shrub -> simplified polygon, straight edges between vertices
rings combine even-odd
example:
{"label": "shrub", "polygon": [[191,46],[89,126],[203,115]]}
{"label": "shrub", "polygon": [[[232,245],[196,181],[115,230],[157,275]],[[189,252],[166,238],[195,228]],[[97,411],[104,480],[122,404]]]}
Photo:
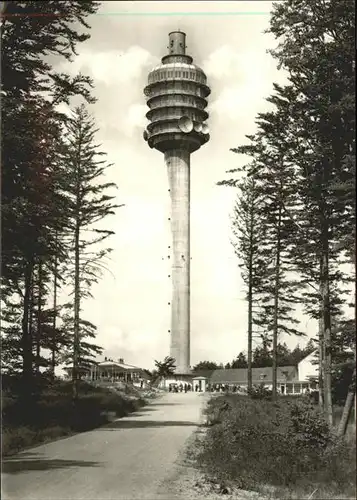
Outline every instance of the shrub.
{"label": "shrub", "polygon": [[[263,399],[258,400],[236,395],[229,395],[211,399],[205,411],[208,420],[211,424],[203,440],[199,445],[196,460],[211,477],[222,483],[233,483],[241,488],[258,489],[263,485],[271,485],[277,488],[305,488],[310,492],[320,484],[329,485],[335,491],[353,483],[355,467],[347,466],[346,449],[346,443],[334,440],[327,425],[318,409],[307,399],[286,400],[282,398],[275,402]],[[356,448],[354,442],[347,456],[352,458],[352,450]]]}
{"label": "shrub", "polygon": [[331,441],[332,437],[327,423],[319,409],[312,405],[310,401],[303,399],[291,405],[290,414],[290,419],[288,432],[291,439],[298,448],[305,447],[314,448],[318,450],[326,448]]}
{"label": "shrub", "polygon": [[69,381],[50,381],[39,378],[35,382],[36,387],[42,387],[36,392],[28,391],[31,397],[23,394],[22,380],[6,378],[6,389],[3,393],[3,402],[2,413],[4,453],[11,453],[40,442],[46,440],[64,436],[72,432],[80,432],[90,430],[108,422],[109,412],[115,413],[118,418],[138,409],[145,404],[145,400],[140,397],[138,391],[132,390],[126,394],[118,391],[114,388],[110,390],[91,386],[84,381],[79,384],[80,391],[78,399],[73,403],[72,398],[72,387]]}
{"label": "shrub", "polygon": [[231,404],[227,401],[218,397],[210,406],[202,412],[206,415],[206,425],[214,425],[221,422],[224,417],[224,413],[231,410],[232,408]]}
{"label": "shrub", "polygon": [[257,386],[253,386],[250,392],[249,391],[249,396],[254,399],[270,399],[272,395],[272,391],[267,388],[264,384],[261,384]]}
{"label": "shrub", "polygon": [[36,431],[33,430],[27,427],[22,426],[15,429],[3,429],[2,436],[2,449],[3,455],[7,455],[11,453],[14,453],[35,443],[36,441]]}
{"label": "shrub", "polygon": [[335,439],[326,449],[322,458],[322,466],[318,472],[319,482],[327,484],[332,483],[336,485],[337,490],[347,492],[351,497],[355,496],[356,480],[356,446],[355,442],[347,442],[343,439]]}

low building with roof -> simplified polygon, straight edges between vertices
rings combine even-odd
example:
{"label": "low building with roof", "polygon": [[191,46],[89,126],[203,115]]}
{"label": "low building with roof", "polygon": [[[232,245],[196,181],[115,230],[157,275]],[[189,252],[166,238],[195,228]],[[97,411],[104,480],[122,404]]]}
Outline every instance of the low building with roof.
{"label": "low building with roof", "polygon": [[[289,395],[297,395],[302,394],[308,390],[313,390],[318,388],[317,384],[318,376],[318,366],[315,361],[316,351],[303,358],[296,366],[281,366],[277,367],[277,389],[279,393]],[[239,389],[245,392],[248,386],[248,370],[245,368],[237,369],[223,369],[215,370],[205,382],[205,386],[209,386],[214,389],[218,387],[225,387]],[[265,385],[263,386],[271,391],[273,382],[273,371],[272,367],[252,368],[252,380],[253,386]]]}
{"label": "low building with roof", "polygon": [[[227,386],[230,388],[236,387],[235,388],[244,392],[248,386],[248,370],[245,368],[241,368],[237,369],[231,369],[215,370],[210,378],[209,383],[214,389],[217,386]],[[292,387],[292,394],[294,391],[294,383],[298,383],[298,369],[294,366],[277,367],[277,388],[279,392],[283,393],[287,392],[287,387]],[[252,380],[253,386],[263,385],[268,389],[272,389],[272,380],[273,378],[272,367],[264,367],[260,368],[252,368]],[[307,384],[304,388],[308,388]]]}
{"label": "low building with roof", "polygon": [[[104,361],[97,363],[93,363],[89,368],[81,369],[81,378],[86,381],[107,382],[130,382],[136,385],[140,385],[142,381],[145,383],[149,381],[150,377],[148,372],[146,370],[136,366],[125,363],[123,358],[120,358],[116,361],[112,359],[105,357]],[[65,370],[70,378],[72,373],[72,368],[70,367]]]}
{"label": "low building with roof", "polygon": [[[235,368],[231,369],[199,370],[186,376],[185,380],[181,380],[183,376],[177,376],[173,375],[161,383],[161,387],[167,387],[169,383],[178,384],[188,382],[191,384],[194,391],[203,392],[209,390],[222,390],[220,389],[237,390],[243,392],[247,392],[248,382],[248,372],[247,368]],[[318,388],[318,366],[315,360],[316,354],[316,350],[303,359],[295,366],[281,366],[277,367],[277,389],[279,393],[287,395],[297,395],[302,394],[308,390],[313,390]],[[256,367],[252,369],[252,378],[253,386],[257,386],[264,385],[264,387],[271,390],[272,386],[273,374],[272,367]]]}

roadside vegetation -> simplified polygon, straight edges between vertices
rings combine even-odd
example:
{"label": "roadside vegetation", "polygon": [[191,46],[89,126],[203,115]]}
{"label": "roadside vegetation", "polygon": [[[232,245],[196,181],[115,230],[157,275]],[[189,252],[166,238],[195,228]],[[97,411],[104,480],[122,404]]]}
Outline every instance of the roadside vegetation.
{"label": "roadside vegetation", "polygon": [[85,382],[80,382],[78,387],[79,391],[75,401],[72,397],[72,386],[71,381],[55,380],[49,380],[42,377],[38,378],[33,386],[33,391],[31,400],[21,397],[23,387],[21,379],[13,377],[3,377],[2,409],[2,451],[5,456],[35,445],[77,433],[87,431],[105,424],[115,418],[119,418],[139,409],[146,404],[149,399],[155,397],[157,393],[151,389],[138,389],[128,384],[122,389],[95,387]]}
{"label": "roadside vegetation", "polygon": [[[229,177],[217,183],[238,190],[232,220],[233,244],[245,286],[247,311],[247,358],[240,353],[233,365],[248,368],[248,396],[226,395],[211,398],[206,409],[207,429],[197,441],[193,457],[209,483],[213,482],[223,493],[235,488],[256,491],[268,498],[317,499],[356,498],[356,442],[353,404],[356,394],[356,297],[353,285],[356,281],[355,108],[355,3],[348,0],[287,0],[274,3],[267,32],[275,38],[275,48],[268,51],[287,77],[285,84],[273,83],[273,93],[265,99],[269,106],[255,116],[256,132],[232,150],[237,155],[238,167],[228,171]],[[282,349],[282,337],[287,334],[299,338],[306,336],[297,310],[316,323],[316,333],[310,341],[309,352],[315,352],[315,361],[318,368],[318,398],[280,396],[277,385],[277,367],[284,365],[288,358],[296,363],[300,360]],[[272,390],[253,386],[252,369],[258,359],[258,366],[272,366]],[[262,345],[253,352],[253,339],[259,337]]]}
{"label": "roadside vegetation", "polygon": [[[0,24],[3,55],[1,63],[2,139],[2,200],[1,352],[3,453],[8,454],[47,440],[91,429],[106,422],[110,411],[120,417],[144,404],[142,396],[131,388],[131,394],[90,386],[81,380],[83,374],[103,350],[95,343],[97,327],[86,318],[83,309],[84,303],[92,298],[93,287],[108,268],[108,258],[111,251],[106,242],[115,233],[107,228],[108,220],[121,205],[117,204],[116,184],[109,182],[108,170],[112,166],[98,144],[96,124],[89,107],[97,101],[93,94],[93,81],[87,75],[58,71],[60,63],[71,63],[80,45],[90,38],[89,18],[98,11],[100,4],[94,1],[50,2],[14,2],[4,2]],[[56,378],[56,369],[64,364],[71,369],[72,379],[64,383]]]}
{"label": "roadside vegetation", "polygon": [[224,395],[210,399],[206,409],[206,419],[207,431],[197,441],[193,456],[196,465],[203,473],[210,484],[219,485],[220,491],[230,493],[237,489],[256,491],[265,497],[290,499],[319,498],[329,499],[354,498],[356,491],[356,449],[353,424],[344,438],[337,437],[330,429],[320,409],[307,397],[282,397],[272,402],[270,398],[259,397],[253,398],[236,395]]}
{"label": "roadside vegetation", "polygon": [[62,72],[57,71],[59,63],[71,63],[80,45],[90,38],[90,26],[87,21],[99,8],[99,2],[4,2],[0,24],[3,49],[1,90],[2,108],[1,134],[2,140],[2,209],[1,350],[2,373],[22,378],[22,399],[31,398],[41,374],[45,374],[44,380],[54,379],[57,367],[64,364],[71,368],[73,400],[77,398],[77,390],[83,373],[103,351],[96,343],[97,327],[84,316],[84,303],[93,298],[93,288],[108,268],[108,260],[111,250],[107,242],[114,232],[108,229],[108,220],[121,205],[117,205],[117,186],[109,180],[110,163],[98,144],[96,124],[89,107],[97,100],[92,94],[93,82],[87,75]]}
{"label": "roadside vegetation", "polygon": [[237,189],[237,198],[232,217],[232,241],[245,287],[247,311],[247,356],[248,390],[252,390],[253,338],[261,337],[263,344],[271,351],[272,381],[272,398],[277,399],[277,368],[282,365],[279,346],[283,336],[305,337],[306,333],[302,325],[301,314],[315,322],[316,330],[313,340],[318,368],[319,402],[330,428],[334,427],[333,400],[334,379],[343,380],[345,395],[345,411],[339,433],[344,433],[355,395],[355,362],[356,298],[355,293],[356,263],[355,72],[355,24],[354,3],[349,0],[288,0],[274,3],[267,31],[275,40],[274,49],[268,51],[280,69],[284,70],[286,78],[285,84],[273,83],[273,92],[266,98],[265,109],[256,115],[254,134],[246,135],[244,142],[232,149],[237,158],[237,168],[228,171],[229,177],[217,184]]}

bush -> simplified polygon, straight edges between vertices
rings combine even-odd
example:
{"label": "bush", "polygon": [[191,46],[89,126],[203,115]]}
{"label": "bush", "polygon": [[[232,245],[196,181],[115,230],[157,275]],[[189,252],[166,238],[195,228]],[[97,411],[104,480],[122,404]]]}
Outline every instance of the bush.
{"label": "bush", "polygon": [[3,429],[2,436],[2,449],[3,455],[5,455],[19,451],[27,447],[32,445],[36,440],[36,432],[30,428],[22,426],[15,429]]}
{"label": "bush", "polygon": [[58,426],[51,427],[43,429],[35,429],[25,426],[17,428],[9,428],[3,430],[2,439],[2,449],[3,455],[8,455],[22,450],[25,448],[41,443],[69,435],[72,433],[71,429]]}
{"label": "bush", "polygon": [[258,386],[253,386],[250,392],[249,391],[249,396],[254,399],[270,399],[272,395],[272,391],[265,387],[263,383]]}
{"label": "bush", "polygon": [[288,430],[290,438],[298,448],[304,447],[315,448],[318,450],[325,449],[332,440],[332,436],[327,423],[319,409],[312,405],[310,401],[305,399],[303,400],[299,400],[291,406],[290,413],[289,429]]}
{"label": "bush", "polygon": [[117,417],[121,417],[140,408],[145,404],[145,400],[141,398],[138,391],[133,390],[122,393],[113,388],[112,390],[94,387],[84,382],[79,383],[80,392],[78,399],[73,403],[71,382],[65,381],[35,381],[37,389],[42,383],[42,388],[36,392],[30,391],[26,394],[22,389],[21,380],[12,380],[9,376],[6,380],[6,389],[3,394],[2,416],[3,430],[4,453],[12,453],[32,445],[51,439],[67,435],[73,432],[80,432],[93,429],[108,422],[109,413],[114,413]]}
{"label": "bush", "polygon": [[[203,440],[198,446],[197,461],[210,476],[218,482],[231,483],[246,489],[258,489],[263,485],[271,485],[277,488],[304,488],[311,493],[317,484],[330,485],[336,493],[345,484],[345,488],[353,483],[355,467],[347,466],[346,451],[346,443],[336,441],[331,434],[328,427],[318,409],[307,399],[286,400],[282,398],[275,402],[262,399],[258,400],[236,395],[229,395],[211,399],[206,410],[207,422],[211,424]],[[348,451],[347,456],[352,457],[352,451]]]}

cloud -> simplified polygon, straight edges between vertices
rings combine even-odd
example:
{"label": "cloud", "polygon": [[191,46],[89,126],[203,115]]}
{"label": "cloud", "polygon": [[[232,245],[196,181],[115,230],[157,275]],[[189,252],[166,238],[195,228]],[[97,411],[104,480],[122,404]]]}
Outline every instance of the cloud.
{"label": "cloud", "polygon": [[230,76],[234,73],[238,73],[241,72],[241,64],[242,56],[238,52],[228,45],[225,45],[212,52],[203,64],[203,68],[208,77],[220,79]]}
{"label": "cloud", "polygon": [[209,55],[204,64],[204,68],[209,78],[213,82],[211,87],[216,88],[216,97],[211,101],[210,108],[211,113],[218,115],[226,119],[237,121],[255,116],[257,108],[261,113],[271,107],[264,99],[272,92],[272,81],[282,81],[282,76],[278,76],[276,66],[271,56],[259,50],[241,53],[228,45],[224,45]]}
{"label": "cloud", "polygon": [[89,73],[97,82],[101,82],[107,85],[121,84],[130,82],[138,78],[144,68],[154,65],[157,61],[146,49],[138,46],[131,46],[127,51],[112,51],[99,52],[83,51],[76,57],[69,67],[72,73],[76,73],[80,71],[87,74]]}
{"label": "cloud", "polygon": [[144,129],[150,121],[145,116],[148,110],[147,105],[141,104],[133,104],[128,107],[126,114],[127,118],[124,124],[124,134],[130,137],[133,135],[135,129],[138,128]]}

